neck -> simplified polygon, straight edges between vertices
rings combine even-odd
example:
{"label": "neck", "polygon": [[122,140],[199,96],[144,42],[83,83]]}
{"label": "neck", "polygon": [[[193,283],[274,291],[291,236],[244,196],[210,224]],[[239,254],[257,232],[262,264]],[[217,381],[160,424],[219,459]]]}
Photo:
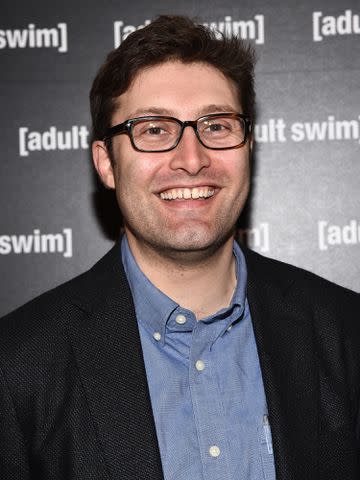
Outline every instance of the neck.
{"label": "neck", "polygon": [[192,311],[198,320],[213,314],[230,304],[236,285],[236,264],[233,252],[233,237],[230,238],[214,252],[207,254],[203,252],[199,253],[190,252],[187,254],[183,252],[179,255],[170,255],[156,250],[140,242],[132,235],[127,233],[128,243],[136,261],[142,271],[157,288],[181,306]]}

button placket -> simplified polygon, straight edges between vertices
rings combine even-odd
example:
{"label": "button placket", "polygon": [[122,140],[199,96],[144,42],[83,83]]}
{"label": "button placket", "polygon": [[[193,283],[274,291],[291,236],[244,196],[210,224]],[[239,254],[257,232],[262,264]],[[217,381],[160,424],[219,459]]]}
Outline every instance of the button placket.
{"label": "button placket", "polygon": [[190,369],[189,373],[190,387],[190,392],[193,405],[195,421],[199,442],[201,460],[206,478],[210,480],[222,480],[229,479],[229,465],[227,453],[223,448],[225,444],[225,432],[223,422],[223,411],[220,399],[220,392],[217,380],[216,365],[211,364],[211,343],[213,339],[215,325],[198,322],[194,328],[190,352]]}

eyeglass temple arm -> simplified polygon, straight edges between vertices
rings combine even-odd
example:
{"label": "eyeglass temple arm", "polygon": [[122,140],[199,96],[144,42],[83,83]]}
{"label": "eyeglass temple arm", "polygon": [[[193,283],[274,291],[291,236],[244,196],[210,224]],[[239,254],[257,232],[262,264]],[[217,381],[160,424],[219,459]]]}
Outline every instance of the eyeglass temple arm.
{"label": "eyeglass temple arm", "polygon": [[104,136],[103,141],[107,141],[108,140],[113,136],[117,134],[124,133],[129,131],[130,125],[126,122],[116,125],[107,129],[105,137]]}

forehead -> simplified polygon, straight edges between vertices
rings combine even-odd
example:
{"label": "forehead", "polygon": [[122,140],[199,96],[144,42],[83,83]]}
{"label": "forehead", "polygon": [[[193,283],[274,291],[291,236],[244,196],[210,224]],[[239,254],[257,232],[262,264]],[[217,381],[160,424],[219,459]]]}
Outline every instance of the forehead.
{"label": "forehead", "polygon": [[179,61],[171,61],[141,70],[135,77],[127,91],[118,97],[113,120],[121,122],[128,118],[152,113],[157,114],[161,113],[173,115],[181,119],[190,119],[197,115],[211,113],[215,110],[224,111],[242,111],[239,104],[237,87],[233,81],[224,76],[222,72],[209,64],[201,63],[193,63],[185,64]]}

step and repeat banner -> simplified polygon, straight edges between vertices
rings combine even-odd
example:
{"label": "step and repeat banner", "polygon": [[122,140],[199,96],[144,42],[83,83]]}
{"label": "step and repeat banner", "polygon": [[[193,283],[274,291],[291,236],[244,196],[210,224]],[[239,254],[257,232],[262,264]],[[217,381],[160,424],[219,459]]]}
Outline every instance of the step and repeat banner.
{"label": "step and repeat banner", "polygon": [[44,1],[22,2],[3,2],[0,24],[0,132],[1,140],[0,185],[1,211],[0,222],[0,315],[7,313],[37,295],[67,280],[88,268],[109,249],[118,235],[120,220],[113,193],[102,188],[93,172],[90,155],[90,121],[87,95],[97,70],[108,52],[120,44],[129,33],[144,26],[159,14],[186,14],[226,35],[238,35],[254,45],[258,54],[257,75],[257,111],[252,193],[240,224],[239,238],[262,254],[305,268],[346,287],[360,292],[360,0],[305,0],[301,2],[253,0],[163,1],[64,1],[55,5]]}

